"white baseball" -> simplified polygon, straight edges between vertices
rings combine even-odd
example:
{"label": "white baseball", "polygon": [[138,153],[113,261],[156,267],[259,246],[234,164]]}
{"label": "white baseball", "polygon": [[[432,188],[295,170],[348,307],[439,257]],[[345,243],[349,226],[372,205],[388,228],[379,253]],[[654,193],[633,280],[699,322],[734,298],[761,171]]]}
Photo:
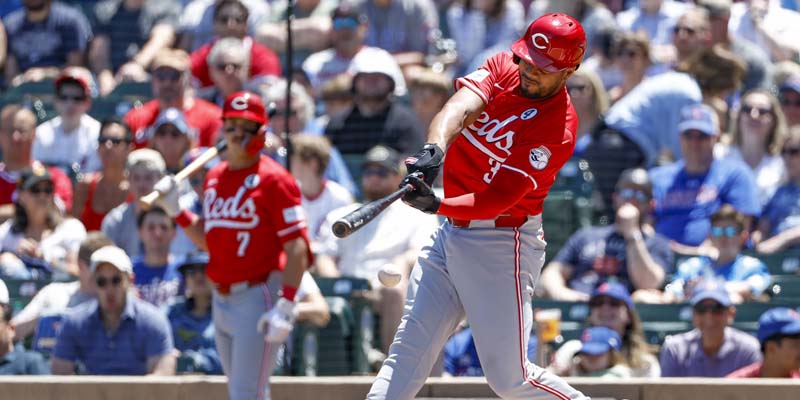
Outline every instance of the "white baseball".
{"label": "white baseball", "polygon": [[393,264],[386,264],[378,271],[378,278],[382,285],[390,288],[396,286],[401,280],[402,276],[399,269]]}

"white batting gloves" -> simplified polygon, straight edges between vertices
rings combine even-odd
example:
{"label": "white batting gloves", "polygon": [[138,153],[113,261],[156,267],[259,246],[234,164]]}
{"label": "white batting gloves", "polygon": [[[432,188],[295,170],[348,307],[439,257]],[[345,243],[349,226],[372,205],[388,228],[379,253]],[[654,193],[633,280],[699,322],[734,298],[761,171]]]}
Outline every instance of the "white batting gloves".
{"label": "white batting gloves", "polygon": [[257,329],[259,333],[265,333],[265,341],[272,343],[281,343],[285,341],[293,328],[294,322],[297,316],[297,310],[294,303],[282,297],[275,304],[272,309],[262,315],[257,324]]}
{"label": "white batting gloves", "polygon": [[179,192],[177,183],[173,175],[168,175],[161,178],[153,188],[161,194],[154,204],[164,209],[169,216],[173,218],[177,216],[180,212],[179,199]]}

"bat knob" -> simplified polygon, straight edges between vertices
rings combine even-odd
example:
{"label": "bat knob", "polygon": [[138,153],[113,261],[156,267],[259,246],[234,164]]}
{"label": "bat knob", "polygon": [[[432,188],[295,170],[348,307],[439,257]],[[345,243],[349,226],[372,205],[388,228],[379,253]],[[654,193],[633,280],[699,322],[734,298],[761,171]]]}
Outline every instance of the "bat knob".
{"label": "bat knob", "polygon": [[351,228],[350,224],[346,221],[342,220],[338,220],[333,224],[332,229],[333,232],[336,237],[341,238],[348,237],[351,232]]}

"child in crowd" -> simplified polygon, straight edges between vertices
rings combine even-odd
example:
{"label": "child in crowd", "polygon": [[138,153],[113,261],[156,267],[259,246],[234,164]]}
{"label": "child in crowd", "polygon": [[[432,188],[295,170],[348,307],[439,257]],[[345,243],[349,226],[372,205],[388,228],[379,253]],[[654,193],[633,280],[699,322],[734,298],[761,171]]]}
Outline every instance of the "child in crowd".
{"label": "child in crowd", "polygon": [[621,338],[617,332],[607,327],[596,326],[584,330],[581,336],[582,346],[573,361],[573,366],[570,376],[613,378],[631,378],[631,369],[625,365],[623,357],[620,352],[621,348]]}

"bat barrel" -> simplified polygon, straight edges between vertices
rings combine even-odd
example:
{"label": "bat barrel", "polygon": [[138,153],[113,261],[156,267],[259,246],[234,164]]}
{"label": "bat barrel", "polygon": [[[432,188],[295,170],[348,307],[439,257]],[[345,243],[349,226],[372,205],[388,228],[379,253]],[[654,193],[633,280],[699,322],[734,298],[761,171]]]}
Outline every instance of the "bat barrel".
{"label": "bat barrel", "polygon": [[344,219],[340,219],[335,222],[332,227],[332,230],[335,236],[341,238],[347,237],[352,231],[352,227],[350,223]]}

